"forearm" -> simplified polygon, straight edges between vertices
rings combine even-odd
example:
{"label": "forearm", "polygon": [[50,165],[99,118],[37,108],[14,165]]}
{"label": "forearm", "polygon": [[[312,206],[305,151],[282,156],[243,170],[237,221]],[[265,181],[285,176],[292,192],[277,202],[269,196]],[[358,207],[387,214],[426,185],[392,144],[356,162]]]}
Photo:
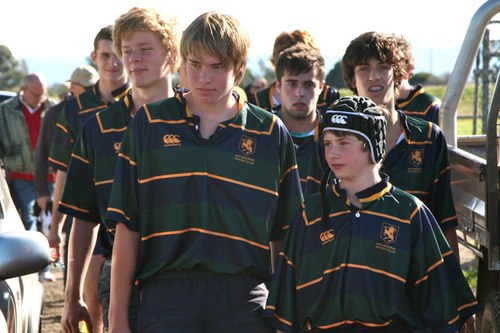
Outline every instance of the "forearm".
{"label": "forearm", "polygon": [[56,174],[56,178],[53,199],[52,222],[48,238],[50,246],[54,248],[57,248],[61,242],[62,231],[64,224],[64,217],[66,216],[58,211],[59,203],[65,183],[66,179],[66,172],[58,170]]}
{"label": "forearm", "polygon": [[72,227],[72,231],[70,236],[67,268],[68,272],[67,277],[67,281],[65,293],[67,301],[72,300],[81,300],[83,297],[83,290],[84,282],[97,238],[99,228],[99,224],[85,221],[78,219],[74,219]]}
{"label": "forearm", "polygon": [[139,233],[132,231],[121,223],[118,223],[113,248],[111,279],[111,289],[109,313],[109,322],[111,327],[119,327],[124,325],[128,326],[128,309],[131,290],[133,283],[139,246]]}

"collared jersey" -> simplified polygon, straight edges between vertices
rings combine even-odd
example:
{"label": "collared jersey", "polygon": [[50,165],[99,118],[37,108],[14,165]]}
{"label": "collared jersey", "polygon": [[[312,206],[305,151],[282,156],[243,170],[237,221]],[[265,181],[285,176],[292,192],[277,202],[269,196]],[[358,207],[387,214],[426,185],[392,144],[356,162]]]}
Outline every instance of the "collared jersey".
{"label": "collared jersey", "polygon": [[385,180],[356,194],[363,205],[359,208],[351,205],[344,190],[338,184],[326,189],[326,206],[328,213],[326,224],[322,223],[323,209],[319,192],[305,199],[305,209],[296,216],[286,237],[271,284],[265,315],[271,318],[276,328],[284,332],[371,332],[407,332],[431,328],[432,332],[449,333],[458,331],[469,316],[479,311],[479,306],[441,230],[430,212],[419,199],[393,186]]}
{"label": "collared jersey", "polygon": [[[278,109],[280,105],[275,103],[273,98],[275,90],[275,82],[267,88],[261,90],[252,95],[248,95],[248,102],[256,105],[268,111],[274,110]],[[340,94],[337,89],[332,86],[325,84],[323,89],[321,93],[318,98],[317,105],[317,109],[322,113],[336,100],[340,98]]]}
{"label": "collared jersey", "polygon": [[[67,171],[72,151],[77,137],[84,122],[96,113],[103,110],[112,104],[99,97],[98,88],[99,81],[93,86],[78,96],[68,101],[65,106],[59,117],[56,125],[56,129],[50,151],[49,162],[56,170]],[[129,83],[113,91],[112,94],[117,101],[125,96],[130,88],[130,83]]]}
{"label": "collared jersey", "polygon": [[418,86],[412,86],[410,93],[406,99],[398,99],[396,102],[396,108],[403,111],[406,115],[413,116],[432,122],[439,125],[439,114],[441,105],[441,101],[436,97],[430,94],[425,91],[421,84],[416,85]]}
{"label": "collared jersey", "polygon": [[[303,193],[304,193],[306,187],[307,179],[311,165],[311,161],[316,152],[316,146],[320,137],[319,120],[313,131],[305,136],[300,136],[290,133],[294,144],[299,173],[300,180]],[[281,118],[281,114],[282,110],[274,111],[277,116]],[[321,116],[318,110],[318,117],[322,117]]]}
{"label": "collared jersey", "polygon": [[[129,94],[122,99],[90,118],[85,122],[77,139],[71,158],[64,191],[60,201],[59,210],[64,213],[82,220],[104,223],[113,181],[117,156],[119,152],[123,135],[131,118],[132,96]],[[107,232],[99,238],[103,248],[103,254],[108,257],[112,251],[112,243],[114,236],[114,228],[106,228]]]}
{"label": "collared jersey", "polygon": [[239,111],[235,117],[219,124],[214,134],[207,141],[199,134],[199,117],[191,113],[183,97],[179,96],[158,102],[144,105],[132,119],[124,136],[119,156],[106,221],[110,223],[118,222],[139,233],[141,239],[136,278],[141,282],[163,270],[200,269],[220,273],[250,272],[264,280],[268,279],[270,272],[270,241],[282,239],[293,215],[301,205],[302,197],[293,145],[290,135],[278,117],[255,106],[239,102]]}
{"label": "collared jersey", "polygon": [[[381,171],[389,175],[391,183],[403,190],[416,196],[425,203],[431,211],[443,230],[456,227],[458,223],[451,190],[451,184],[447,145],[444,135],[438,126],[430,122],[414,117],[409,117],[399,110],[402,131],[404,137],[384,158]],[[321,141],[318,145],[318,152],[312,163],[314,164],[310,169],[305,192],[305,197],[318,191],[321,177],[326,169],[323,144]]]}

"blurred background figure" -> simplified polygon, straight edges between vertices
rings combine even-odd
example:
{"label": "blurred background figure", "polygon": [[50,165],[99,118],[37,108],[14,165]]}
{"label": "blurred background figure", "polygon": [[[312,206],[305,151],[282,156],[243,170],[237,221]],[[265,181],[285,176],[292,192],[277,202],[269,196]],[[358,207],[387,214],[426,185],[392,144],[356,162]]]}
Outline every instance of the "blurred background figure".
{"label": "blurred background figure", "polygon": [[247,86],[245,90],[247,95],[252,95],[258,92],[259,91],[264,89],[268,87],[268,81],[263,77],[258,77],[254,79],[254,80],[251,84]]}
{"label": "blurred background figure", "polygon": [[[25,76],[18,94],[0,104],[0,158],[5,169],[9,188],[26,230],[37,230],[37,219],[34,213],[34,205],[36,198],[34,183],[34,150],[36,149],[42,120],[49,108],[55,103],[47,98],[47,84],[43,76],[37,72]],[[55,281],[55,277],[50,271],[50,265],[38,274],[41,281]],[[53,175],[49,175],[47,181],[54,181]]]}

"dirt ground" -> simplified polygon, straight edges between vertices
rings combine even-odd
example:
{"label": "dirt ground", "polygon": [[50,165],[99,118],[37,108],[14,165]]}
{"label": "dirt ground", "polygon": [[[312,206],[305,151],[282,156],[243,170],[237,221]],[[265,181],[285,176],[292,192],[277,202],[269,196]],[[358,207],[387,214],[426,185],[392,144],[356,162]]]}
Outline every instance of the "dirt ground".
{"label": "dirt ground", "polygon": [[[57,282],[44,283],[44,306],[42,316],[42,333],[60,333],[61,329],[60,324],[61,316],[64,304],[63,276],[63,272],[60,267],[56,267],[51,269],[57,278]],[[471,251],[460,246],[461,261],[463,266],[471,265],[471,263],[475,258]]]}

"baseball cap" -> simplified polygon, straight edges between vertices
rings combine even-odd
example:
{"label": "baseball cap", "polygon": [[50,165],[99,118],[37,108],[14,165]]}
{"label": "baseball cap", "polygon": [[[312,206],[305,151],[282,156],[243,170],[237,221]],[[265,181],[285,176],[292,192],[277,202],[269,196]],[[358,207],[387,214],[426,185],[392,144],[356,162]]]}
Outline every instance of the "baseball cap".
{"label": "baseball cap", "polygon": [[98,72],[92,66],[88,65],[83,65],[85,66],[80,66],[75,69],[71,75],[71,79],[66,82],[78,84],[86,88],[95,85],[99,78]]}

